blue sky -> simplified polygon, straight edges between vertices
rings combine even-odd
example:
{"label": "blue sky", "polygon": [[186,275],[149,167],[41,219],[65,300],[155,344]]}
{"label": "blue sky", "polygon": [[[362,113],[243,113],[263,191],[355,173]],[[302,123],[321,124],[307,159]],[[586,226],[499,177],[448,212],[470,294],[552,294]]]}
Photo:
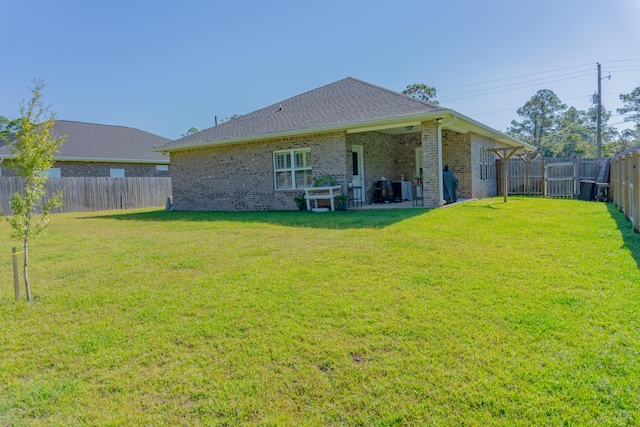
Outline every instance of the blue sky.
{"label": "blue sky", "polygon": [[[348,76],[401,92],[410,83],[424,83],[437,87],[439,103],[504,132],[519,108],[539,89],[551,89],[566,103],[585,110],[597,86],[596,62],[602,63],[603,75],[613,77],[603,81],[604,106],[614,112],[620,106],[618,94],[631,92],[640,82],[640,0],[627,0],[449,1],[331,1],[134,1],[72,1],[0,0],[0,34],[4,57],[0,80],[0,115],[16,118],[20,102],[27,97],[32,77],[46,81],[45,100],[60,119],[129,126],[174,139],[193,126],[202,129],[214,125],[214,118],[247,113]],[[612,124],[623,120],[614,116]]]}

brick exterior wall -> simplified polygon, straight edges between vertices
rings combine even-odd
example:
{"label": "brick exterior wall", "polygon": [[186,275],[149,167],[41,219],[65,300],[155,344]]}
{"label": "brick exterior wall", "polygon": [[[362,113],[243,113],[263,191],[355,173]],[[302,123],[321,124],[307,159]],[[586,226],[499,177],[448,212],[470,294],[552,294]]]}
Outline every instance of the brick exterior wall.
{"label": "brick exterior wall", "polygon": [[[396,152],[397,139],[395,136],[378,132],[366,132],[362,133],[352,134],[347,135],[347,145],[350,151],[353,145],[363,145],[364,169],[365,174],[363,187],[366,195],[373,186],[375,182],[384,177],[388,179],[400,179],[396,174],[396,162],[394,159]],[[352,172],[352,157],[348,155],[348,171]]]}
{"label": "brick exterior wall", "polygon": [[419,131],[414,133],[399,135],[398,140],[396,158],[398,166],[396,172],[397,176],[404,175],[405,180],[411,180],[414,172],[416,172],[416,148],[421,148],[421,134]]}
{"label": "brick exterior wall", "polygon": [[342,185],[345,192],[347,185],[347,159],[351,159],[346,150],[346,134],[342,132],[328,133],[277,139],[175,152],[171,153],[171,162],[173,205],[175,210],[220,210],[229,211],[298,209],[293,199],[302,190],[275,190],[273,156],[274,151],[311,148],[312,173],[314,177],[330,174]]}
{"label": "brick exterior wall", "polygon": [[[366,132],[354,134],[336,132],[252,142],[194,150],[188,150],[171,153],[171,168],[173,192],[173,202],[175,210],[222,210],[229,211],[298,209],[293,200],[302,190],[276,190],[274,180],[273,151],[310,148],[311,152],[313,177],[331,174],[346,192],[347,183],[352,180],[352,145],[363,146],[365,177],[364,189],[367,203],[370,196],[369,191],[376,181],[384,177],[393,181],[400,180],[402,174],[409,181],[416,168],[415,159],[416,147],[422,155],[424,207],[437,207],[443,205],[440,197],[441,173],[438,157],[437,121],[423,122],[418,132],[399,135],[393,135],[382,132]],[[447,164],[459,180],[458,198],[477,198],[494,196],[496,191],[495,181],[480,180],[480,146],[491,148],[499,146],[495,141],[470,133],[460,134],[443,128],[442,132],[443,154],[443,166]]]}
{"label": "brick exterior wall", "polygon": [[[170,177],[170,171],[156,171],[156,164],[130,163],[111,163],[77,162],[55,162],[53,167],[61,169],[61,177],[110,177],[110,168],[119,168],[125,170],[125,177]],[[1,170],[0,175],[5,177],[18,175],[13,170],[6,167],[11,160],[5,160],[0,166]]]}
{"label": "brick exterior wall", "polygon": [[441,172],[438,162],[438,131],[437,133],[438,124],[434,121],[430,122],[423,122],[421,134],[422,144],[423,183],[424,207],[437,207],[442,205],[442,200],[440,196],[441,176]]}
{"label": "brick exterior wall", "polygon": [[[491,180],[480,180],[480,167],[481,147],[490,148],[488,149],[504,147],[495,141],[475,134],[471,134],[471,160],[473,183],[473,187],[471,197],[476,198],[485,198],[497,195],[497,186],[495,178]],[[493,156],[494,165],[497,157]]]}
{"label": "brick exterior wall", "polygon": [[[368,202],[370,195],[370,191],[376,182],[384,178],[394,181],[399,181],[404,174],[405,180],[411,180],[412,174],[416,169],[415,164],[415,149],[420,146],[420,132],[408,134],[394,135],[379,132],[366,132],[347,135],[347,146],[350,151],[353,145],[363,145],[365,179],[364,187]],[[347,166],[350,173],[352,170],[352,157],[348,156]]]}
{"label": "brick exterior wall", "polygon": [[450,130],[442,129],[443,166],[448,165],[450,169],[458,180],[457,198],[471,198],[472,193],[473,177],[471,154],[471,134],[460,134]]}

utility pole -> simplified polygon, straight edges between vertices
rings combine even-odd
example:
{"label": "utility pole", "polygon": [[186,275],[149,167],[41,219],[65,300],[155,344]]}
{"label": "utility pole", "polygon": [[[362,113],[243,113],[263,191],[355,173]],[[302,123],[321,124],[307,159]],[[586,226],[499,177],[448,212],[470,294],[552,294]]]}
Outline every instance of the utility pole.
{"label": "utility pole", "polygon": [[597,159],[602,157],[601,151],[602,147],[601,142],[601,64],[597,63],[598,84],[597,115],[597,133],[596,137],[597,153]]}

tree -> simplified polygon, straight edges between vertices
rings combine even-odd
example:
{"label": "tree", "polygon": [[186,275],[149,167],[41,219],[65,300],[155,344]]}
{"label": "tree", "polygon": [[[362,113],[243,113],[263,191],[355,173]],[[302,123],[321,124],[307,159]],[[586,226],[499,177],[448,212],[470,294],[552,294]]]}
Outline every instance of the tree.
{"label": "tree", "polygon": [[16,131],[17,129],[18,123],[18,119],[10,120],[4,116],[0,116],[0,136],[7,136]]}
{"label": "tree", "polygon": [[218,117],[217,119],[219,124],[241,117],[243,115],[236,113],[233,114],[233,115],[226,117]]}
{"label": "tree", "polygon": [[192,127],[184,134],[181,134],[181,137],[185,137],[193,134],[198,132],[200,130],[196,129],[198,128]]}
{"label": "tree", "polygon": [[589,121],[586,111],[576,109],[575,107],[569,107],[562,115],[559,121],[554,138],[555,142],[549,146],[553,148],[553,155],[560,157],[588,157],[595,152],[595,147],[589,143],[596,140],[590,136],[595,135],[595,128],[592,134]]}
{"label": "tree", "polygon": [[640,131],[633,129],[623,129],[618,135],[617,139],[610,143],[603,144],[603,157],[612,157],[617,154],[625,151],[635,146],[640,144]]}
{"label": "tree", "polygon": [[552,156],[554,152],[553,141],[552,137],[558,128],[559,123],[561,122],[562,114],[567,107],[560,100],[553,91],[546,89],[538,91],[525,105],[517,110],[517,114],[523,119],[519,122],[514,119],[506,132],[510,135],[523,140],[539,148],[544,156]]}
{"label": "tree", "polygon": [[[597,149],[596,145],[597,137],[597,106],[593,105],[588,111],[578,110],[574,107],[570,107],[563,112],[554,136],[555,141],[553,145],[554,154],[560,157],[578,157],[593,158],[597,156]],[[611,117],[611,112],[601,106],[601,135],[603,145],[612,143],[618,134],[617,129],[608,123]]]}
{"label": "tree", "polygon": [[[611,117],[611,111],[606,110],[605,106],[601,104],[601,140],[603,145],[613,142],[618,135],[618,131],[616,127],[609,124]],[[590,140],[595,142],[597,139],[597,105],[593,105],[586,113],[588,117],[590,129],[592,136]],[[594,153],[595,156],[598,153]]]}
{"label": "tree", "polygon": [[29,248],[29,240],[43,233],[49,223],[48,214],[51,209],[62,206],[62,196],[60,191],[45,200],[46,192],[45,184],[48,179],[47,172],[54,162],[53,155],[58,152],[66,137],[57,137],[51,134],[54,124],[55,116],[42,102],[42,90],[45,86],[43,82],[38,80],[33,80],[32,97],[26,105],[23,103],[20,108],[21,116],[17,121],[17,128],[11,137],[5,135],[3,138],[7,144],[13,157],[9,165],[24,181],[24,194],[13,193],[10,200],[13,214],[8,220],[13,230],[10,236],[22,242],[24,255],[23,272],[27,296],[27,300],[31,302],[31,294],[28,274]]}
{"label": "tree", "polygon": [[10,121],[5,117],[0,115],[0,133],[4,133],[6,127]]}
{"label": "tree", "polygon": [[623,108],[616,109],[619,114],[630,114],[624,118],[624,121],[629,122],[635,122],[635,127],[636,131],[640,131],[640,86],[637,86],[631,93],[627,94],[621,94],[620,99],[623,103]]}
{"label": "tree", "polygon": [[438,104],[438,101],[435,100],[436,94],[436,88],[422,84],[414,83],[416,84],[408,85],[407,87],[402,93],[410,96],[414,98],[429,102],[433,104]]}

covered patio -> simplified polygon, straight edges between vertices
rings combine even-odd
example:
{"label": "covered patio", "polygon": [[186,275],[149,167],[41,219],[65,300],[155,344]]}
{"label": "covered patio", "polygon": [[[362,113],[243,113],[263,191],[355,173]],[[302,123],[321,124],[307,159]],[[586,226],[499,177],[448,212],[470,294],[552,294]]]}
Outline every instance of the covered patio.
{"label": "covered patio", "polygon": [[[367,126],[348,130],[346,136],[348,172],[346,178],[350,191],[356,198],[360,192],[363,206],[374,202],[374,205],[388,205],[376,195],[381,181],[390,181],[393,189],[390,201],[407,200],[414,208],[416,203],[411,203],[416,196],[421,199],[418,206],[433,207],[445,205],[442,183],[442,170],[446,164],[458,180],[458,197],[470,199],[473,195],[471,135],[463,129],[451,126],[458,120],[444,115],[427,122],[416,120],[411,120]],[[412,187],[411,183],[415,178],[419,178],[419,188]]]}

